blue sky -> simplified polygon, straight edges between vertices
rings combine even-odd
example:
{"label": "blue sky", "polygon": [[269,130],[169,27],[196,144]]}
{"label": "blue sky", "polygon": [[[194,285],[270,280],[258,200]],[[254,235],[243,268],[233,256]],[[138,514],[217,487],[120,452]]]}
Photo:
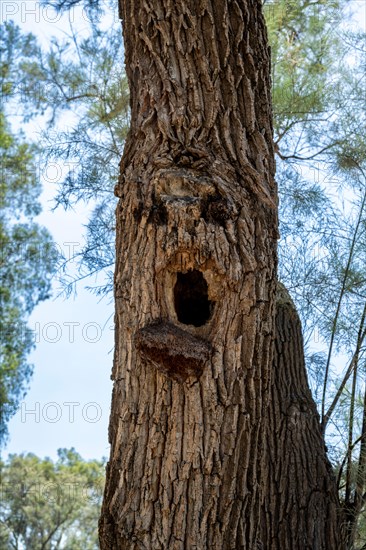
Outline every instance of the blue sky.
{"label": "blue sky", "polygon": [[[98,458],[109,455],[108,436],[108,425],[112,384],[110,378],[113,356],[113,305],[106,299],[101,301],[85,289],[84,282],[77,287],[77,295],[66,299],[62,296],[57,297],[59,288],[55,285],[53,298],[37,306],[30,319],[29,326],[34,332],[36,347],[30,358],[35,367],[29,390],[18,411],[9,424],[10,440],[5,453],[33,452],[38,455],[56,458],[58,447],[74,447],[85,458]],[[80,205],[73,211],[64,211],[60,208],[52,212],[53,200],[57,186],[57,170],[51,168],[43,177],[42,212],[38,219],[39,223],[45,225],[53,235],[56,245],[66,256],[73,251],[77,253],[83,241],[84,225],[87,221],[90,208]],[[2,21],[12,19],[26,32],[33,32],[45,48],[53,35],[61,37],[68,26],[67,17],[58,21],[54,13],[49,9],[42,8],[38,2],[5,0],[1,7]],[[78,29],[82,29],[85,15],[81,9],[72,11],[71,16]],[[28,127],[27,134],[34,139],[40,129],[39,122]],[[17,120],[13,119],[13,126],[17,128]]]}
{"label": "blue sky", "polygon": [[[30,385],[30,389],[19,410],[9,424],[10,440],[5,453],[33,452],[40,456],[56,457],[57,448],[73,446],[85,458],[98,458],[109,454],[107,437],[110,402],[112,385],[110,379],[113,356],[113,305],[106,300],[100,301],[79,284],[77,296],[65,300],[62,296],[39,305],[31,316],[30,327],[34,330],[37,346],[30,359],[35,366],[34,375]],[[79,207],[74,211],[65,212],[60,209],[51,213],[52,199],[56,190],[56,182],[50,177],[44,180],[44,190],[42,196],[43,212],[39,219],[52,233],[57,244],[65,254],[74,247],[76,252],[83,239],[83,226],[87,220],[89,208]],[[46,48],[52,34],[61,37],[67,27],[67,18],[59,20],[51,10],[43,8],[36,1],[3,0],[1,8],[1,21],[12,19],[26,32],[33,32]],[[353,0],[354,21],[366,29],[365,0]],[[74,9],[70,16],[78,29],[82,29],[87,14],[79,9]],[[112,14],[110,18],[118,24],[117,17]],[[38,130],[33,128],[33,137]]]}

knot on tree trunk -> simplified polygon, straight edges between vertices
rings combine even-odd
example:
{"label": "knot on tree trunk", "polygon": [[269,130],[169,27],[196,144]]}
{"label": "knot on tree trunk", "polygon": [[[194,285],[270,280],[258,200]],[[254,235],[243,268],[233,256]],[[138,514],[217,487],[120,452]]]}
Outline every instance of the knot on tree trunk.
{"label": "knot on tree trunk", "polygon": [[204,365],[210,358],[212,347],[209,342],[195,336],[168,322],[156,322],[142,328],[137,331],[135,339],[136,345],[140,351],[153,365],[167,376],[181,383],[191,376],[199,378],[203,371]]}

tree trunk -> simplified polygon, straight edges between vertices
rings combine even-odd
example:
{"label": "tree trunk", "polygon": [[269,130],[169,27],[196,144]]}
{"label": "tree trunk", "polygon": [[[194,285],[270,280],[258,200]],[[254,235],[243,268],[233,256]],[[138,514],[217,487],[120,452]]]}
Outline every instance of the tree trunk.
{"label": "tree trunk", "polygon": [[266,441],[274,331],[276,272],[277,209],[271,117],[269,52],[260,0],[121,0],[127,72],[131,91],[131,127],[121,163],[121,175],[118,187],[115,299],[116,342],[113,375],[114,384],[110,425],[111,451],[100,528],[101,550],[143,549],[210,550],[270,548],[262,545],[268,532],[263,529],[263,500],[267,493]]}
{"label": "tree trunk", "polygon": [[340,550],[344,547],[341,537],[342,520],[335,479],[327,456],[318,413],[308,385],[304,357],[301,324],[294,305],[284,287],[279,284],[277,293],[276,310],[276,332],[270,403],[268,411],[268,466],[266,470],[267,478],[265,482],[266,492],[264,500],[263,537],[264,548],[272,550]]}
{"label": "tree trunk", "polygon": [[117,254],[115,278],[116,320],[116,347],[113,374],[114,386],[110,428],[111,452],[101,526],[101,549],[198,549],[255,548],[260,538],[259,527],[265,418],[269,389],[269,370],[272,351],[276,256],[277,218],[271,119],[269,56],[260,2],[251,0],[234,2],[203,0],[126,0],[121,2],[127,70],[131,93],[131,128],[125,147],[117,193],[120,199],[117,211]]}

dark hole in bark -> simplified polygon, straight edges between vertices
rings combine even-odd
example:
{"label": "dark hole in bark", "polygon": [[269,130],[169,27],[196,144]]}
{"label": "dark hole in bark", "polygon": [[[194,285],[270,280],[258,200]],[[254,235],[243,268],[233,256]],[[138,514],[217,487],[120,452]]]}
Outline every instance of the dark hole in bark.
{"label": "dark hole in bark", "polygon": [[191,270],[186,273],[177,273],[177,281],[174,290],[174,298],[175,308],[178,319],[181,323],[198,327],[204,325],[210,317],[213,304],[208,298],[208,285],[201,272],[197,270]]}
{"label": "dark hole in bark", "polygon": [[202,201],[202,210],[201,214],[202,218],[208,222],[220,225],[224,227],[227,220],[233,217],[230,207],[228,203],[224,198],[219,195],[215,195],[206,198],[208,199]]}
{"label": "dark hole in bark", "polygon": [[157,201],[157,202],[152,208],[149,216],[148,221],[154,223],[158,225],[166,225],[167,223],[168,216],[165,204],[164,205],[161,201]]}

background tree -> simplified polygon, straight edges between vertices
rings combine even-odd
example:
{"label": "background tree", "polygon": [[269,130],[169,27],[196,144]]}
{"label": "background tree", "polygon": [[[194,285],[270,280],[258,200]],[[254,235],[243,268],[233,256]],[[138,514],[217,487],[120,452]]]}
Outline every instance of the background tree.
{"label": "background tree", "polygon": [[19,455],[10,455],[7,461],[1,464],[0,541],[2,550],[20,550],[24,548],[28,550],[95,550],[99,548],[97,540],[97,523],[100,510],[104,480],[104,462],[99,460],[84,461],[74,449],[59,449],[58,460],[54,462],[48,458],[41,459],[31,453]]}
{"label": "background tree", "polygon": [[55,263],[56,256],[51,237],[47,230],[36,223],[33,219],[41,212],[38,198],[40,190],[34,146],[26,143],[20,134],[14,135],[9,126],[4,108],[12,96],[15,83],[12,77],[18,64],[22,63],[28,56],[35,53],[35,42],[31,37],[25,37],[12,24],[7,28],[11,37],[12,48],[5,53],[2,41],[1,82],[2,96],[4,100],[0,116],[1,187],[0,200],[0,246],[1,250],[0,269],[0,297],[1,317],[0,360],[0,400],[1,416],[0,439],[2,443],[6,440],[8,419],[15,413],[20,399],[24,396],[33,368],[28,362],[28,355],[33,346],[33,339],[30,331],[26,324],[28,316],[39,302],[49,297],[50,283]]}
{"label": "background tree", "polygon": [[[71,24],[64,41],[52,39],[48,53],[35,48],[27,63],[18,64],[19,72],[14,77],[12,97],[19,110],[22,106],[24,119],[43,114],[47,125],[42,135],[36,139],[43,144],[38,159],[41,168],[46,167],[48,162],[55,162],[62,166],[64,176],[55,199],[56,204],[71,209],[82,200],[91,208],[85,244],[72,263],[79,267],[76,273],[70,272],[67,260],[58,264],[62,272],[61,283],[67,295],[74,289],[74,281],[84,279],[92,275],[98,275],[98,283],[89,286],[95,292],[104,296],[113,289],[115,223],[113,219],[116,203],[113,192],[118,176],[119,165],[129,121],[127,80],[121,62],[123,56],[120,32],[103,17],[100,9],[86,20],[80,17],[84,24],[77,32]],[[10,23],[3,28],[3,50],[10,50],[15,34],[21,32]],[[62,122],[68,114],[68,126]],[[97,24],[92,24],[93,16],[97,18]]]}

